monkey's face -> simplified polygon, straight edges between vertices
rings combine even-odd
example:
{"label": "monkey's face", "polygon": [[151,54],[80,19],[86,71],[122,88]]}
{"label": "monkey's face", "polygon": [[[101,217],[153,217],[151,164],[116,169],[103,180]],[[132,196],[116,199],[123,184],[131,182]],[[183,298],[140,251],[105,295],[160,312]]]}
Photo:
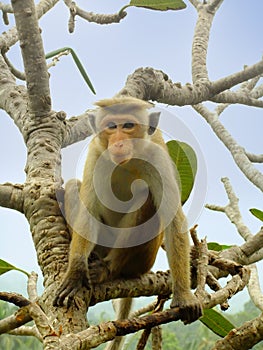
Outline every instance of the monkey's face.
{"label": "monkey's face", "polygon": [[136,140],[144,138],[147,133],[147,127],[141,124],[135,116],[131,115],[107,115],[102,121],[100,127],[101,132],[100,132],[99,136],[102,142],[106,142],[105,147],[108,150],[111,161],[118,165],[122,165],[128,162],[132,158],[136,155]]}

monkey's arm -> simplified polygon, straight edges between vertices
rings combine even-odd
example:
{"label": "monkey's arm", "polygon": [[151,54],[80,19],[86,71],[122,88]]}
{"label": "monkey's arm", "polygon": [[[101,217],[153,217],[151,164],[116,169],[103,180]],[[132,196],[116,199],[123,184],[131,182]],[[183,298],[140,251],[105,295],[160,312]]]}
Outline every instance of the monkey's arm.
{"label": "monkey's arm", "polygon": [[167,255],[172,276],[173,282],[173,296],[171,306],[172,308],[179,307],[182,314],[182,321],[186,324],[193,322],[202,316],[202,308],[201,304],[194,294],[193,295],[190,289],[190,247],[188,235],[186,228],[187,224],[186,219],[180,207],[175,217],[167,229],[165,237],[165,243],[167,251]]}
{"label": "monkey's arm", "polygon": [[62,306],[66,297],[68,298],[67,305],[70,305],[74,296],[81,287],[85,287],[90,290],[90,288],[87,259],[88,259],[88,253],[91,249],[90,244],[86,239],[77,234],[78,233],[73,232],[72,240],[70,250],[69,257],[69,261],[68,268],[61,284],[57,291],[56,296],[53,302],[54,306]]}
{"label": "monkey's arm", "polygon": [[[89,217],[87,214],[87,209],[83,205],[79,199],[79,192],[81,185],[81,181],[71,180],[66,184],[65,193],[65,215],[67,223],[71,230],[72,234],[72,239],[70,247],[68,267],[62,282],[57,291],[53,304],[56,306],[62,306],[66,297],[68,297],[67,305],[69,305],[77,291],[82,287],[90,288],[88,270],[88,257],[93,247],[95,245],[88,240],[87,232],[84,231],[89,227],[88,222]],[[81,236],[78,232],[83,234]]]}

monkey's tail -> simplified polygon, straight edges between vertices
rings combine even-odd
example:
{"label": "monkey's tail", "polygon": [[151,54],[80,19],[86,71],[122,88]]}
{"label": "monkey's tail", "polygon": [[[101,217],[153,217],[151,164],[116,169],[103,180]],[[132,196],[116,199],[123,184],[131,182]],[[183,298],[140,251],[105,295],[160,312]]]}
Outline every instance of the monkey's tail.
{"label": "monkey's tail", "polygon": [[[123,298],[121,299],[116,299],[112,301],[117,320],[124,319],[128,318],[131,309],[132,303],[132,298]],[[107,344],[104,350],[121,350],[124,342],[125,338],[121,336],[118,336],[112,341]]]}

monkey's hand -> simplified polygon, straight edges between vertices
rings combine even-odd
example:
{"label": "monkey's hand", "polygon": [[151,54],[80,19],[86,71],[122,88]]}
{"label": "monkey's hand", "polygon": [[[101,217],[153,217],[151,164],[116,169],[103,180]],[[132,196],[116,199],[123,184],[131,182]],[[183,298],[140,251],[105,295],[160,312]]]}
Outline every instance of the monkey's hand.
{"label": "monkey's hand", "polygon": [[202,306],[196,296],[191,293],[191,291],[181,294],[174,293],[171,305],[171,308],[179,307],[180,308],[181,320],[186,324],[192,323],[202,316]]}
{"label": "monkey's hand", "polygon": [[91,290],[90,285],[88,269],[86,264],[75,264],[75,267],[72,263],[66,273],[63,279],[63,281],[59,287],[53,302],[53,306],[63,306],[65,299],[67,298],[66,306],[69,307],[72,302],[75,295],[82,287],[84,287]]}

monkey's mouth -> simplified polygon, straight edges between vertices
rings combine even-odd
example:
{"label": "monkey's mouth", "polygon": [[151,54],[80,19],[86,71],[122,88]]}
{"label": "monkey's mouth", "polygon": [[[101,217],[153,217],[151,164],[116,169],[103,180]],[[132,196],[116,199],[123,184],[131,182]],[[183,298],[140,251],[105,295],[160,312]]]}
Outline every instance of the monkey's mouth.
{"label": "monkey's mouth", "polygon": [[131,158],[130,155],[112,155],[112,157],[111,158],[114,163],[118,165],[123,165],[128,162],[129,162]]}

